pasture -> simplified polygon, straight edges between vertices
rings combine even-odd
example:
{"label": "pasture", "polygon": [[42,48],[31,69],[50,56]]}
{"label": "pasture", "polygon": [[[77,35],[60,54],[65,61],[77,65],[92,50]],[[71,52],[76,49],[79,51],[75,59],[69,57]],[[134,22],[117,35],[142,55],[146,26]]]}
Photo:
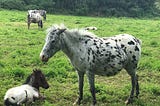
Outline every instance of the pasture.
{"label": "pasture", "polygon": [[[77,75],[74,68],[73,68],[68,60],[67,56],[60,52],[59,52],[46,63],[45,64],[40,61],[39,54],[43,46],[46,34],[44,31],[54,23],[64,23],[67,27],[72,28],[81,28],[91,26],[95,26],[99,29],[92,32],[101,37],[110,36],[122,33],[126,33],[131,34],[142,40],[142,54],[140,62],[138,68],[140,91],[139,99],[134,99],[133,106],[158,106],[160,103],[160,44],[160,18],[150,19],[142,19],[105,17],[106,18],[71,16],[59,15],[47,14],[47,19],[44,23],[44,27],[42,29],[38,29],[37,24],[31,24],[30,28],[28,31],[26,20],[27,22],[27,12],[0,10],[1,17],[0,20],[0,86],[1,87],[0,94],[0,105],[3,105],[3,98],[7,89],[15,86],[21,85],[25,80],[27,76],[31,73],[34,68],[38,68],[42,69],[45,74],[50,85],[50,88],[46,90],[42,89],[40,90],[46,97],[46,101],[38,101],[33,104],[36,106],[71,106],[73,102],[77,99],[78,93],[78,82]],[[96,76],[95,80],[96,88],[97,106],[124,106],[124,102],[128,97],[131,85],[129,76],[124,69],[117,75],[112,77],[108,77]],[[89,89],[87,78],[85,76],[84,89],[84,97],[82,103],[85,106],[89,106],[91,102],[92,98]]]}

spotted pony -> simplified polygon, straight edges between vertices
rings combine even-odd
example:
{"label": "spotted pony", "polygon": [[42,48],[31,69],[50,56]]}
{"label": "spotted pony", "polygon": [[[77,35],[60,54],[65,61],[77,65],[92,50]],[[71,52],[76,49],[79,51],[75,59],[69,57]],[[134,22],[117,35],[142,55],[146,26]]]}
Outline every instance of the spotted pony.
{"label": "spotted pony", "polygon": [[30,24],[33,23],[37,23],[38,25],[38,27],[43,28],[43,24],[42,17],[40,14],[41,13],[36,13],[28,12],[27,16],[27,20],[28,30],[30,28]]}
{"label": "spotted pony", "polygon": [[110,76],[116,75],[118,73],[123,69],[127,69],[126,70],[131,77],[131,82],[132,86],[129,98],[126,100],[126,104],[132,103],[134,95],[134,90],[136,90],[136,97],[138,97],[139,93],[139,89],[138,78],[136,73],[138,62],[140,58],[141,52],[141,41],[135,37],[131,35],[127,34],[122,34],[111,37],[98,37],[94,34],[84,29],[71,29],[71,30],[67,28],[63,25],[54,25],[48,29],[45,44],[40,54],[40,57],[42,61],[47,62],[57,51],[61,50],[67,55],[75,69],[77,70],[79,82],[79,96],[77,100],[76,100],[74,104],[80,104],[83,97],[83,90],[84,74],[86,73],[87,76],[89,81],[90,86],[90,90],[93,98],[93,105],[97,104],[96,103],[95,88],[95,75]]}

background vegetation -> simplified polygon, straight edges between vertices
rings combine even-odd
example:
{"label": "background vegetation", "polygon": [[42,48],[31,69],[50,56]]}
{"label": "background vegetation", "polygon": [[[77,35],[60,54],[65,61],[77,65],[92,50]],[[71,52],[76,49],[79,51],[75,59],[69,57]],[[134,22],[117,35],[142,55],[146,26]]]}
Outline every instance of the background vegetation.
{"label": "background vegetation", "polygon": [[159,0],[1,0],[0,3],[0,8],[11,9],[21,10],[36,9],[43,9],[47,11],[48,13],[65,14],[79,15],[98,16],[105,16],[128,17],[148,17],[159,16],[159,12],[158,10],[160,6]]}
{"label": "background vegetation", "polygon": [[[59,52],[45,64],[41,62],[39,58],[39,54],[43,46],[45,37],[45,30],[54,23],[63,23],[70,28],[80,28],[94,25],[99,29],[93,32],[100,37],[116,35],[114,34],[127,33],[131,34],[142,40],[142,57],[140,61],[138,69],[140,88],[140,94],[139,99],[135,99],[134,103],[129,106],[159,106],[160,102],[160,41],[159,43],[160,37],[160,23],[159,18],[155,19],[144,19],[122,18],[97,18],[89,17],[75,16],[57,15],[47,14],[47,19],[44,23],[44,28],[39,30],[37,24],[31,24],[30,30],[27,29],[26,18],[27,12],[19,11],[0,10],[1,17],[0,22],[0,89],[0,105],[3,105],[3,98],[7,89],[16,86],[21,85],[34,68],[38,68],[42,69],[45,74],[50,85],[50,88],[46,90],[41,89],[42,94],[46,96],[46,101],[37,101],[33,106],[71,106],[76,99],[78,95],[78,84],[77,75],[67,58],[62,52]],[[130,78],[126,72],[123,69],[120,74],[112,77],[106,77],[96,76],[96,93],[98,104],[98,106],[124,106],[124,102],[127,98],[129,94],[131,86],[130,82]],[[84,99],[82,102],[84,106],[89,106],[92,100],[91,95],[89,91],[89,85],[85,76],[84,95]]]}

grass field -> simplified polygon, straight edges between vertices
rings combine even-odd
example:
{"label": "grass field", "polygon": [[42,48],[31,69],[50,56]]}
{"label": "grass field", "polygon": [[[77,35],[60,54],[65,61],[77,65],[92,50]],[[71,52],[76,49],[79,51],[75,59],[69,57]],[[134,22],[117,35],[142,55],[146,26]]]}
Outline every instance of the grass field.
{"label": "grass field", "polygon": [[[112,18],[103,17],[105,18],[91,17],[71,16],[59,15],[55,15],[47,14],[47,21],[44,22],[44,29],[38,29],[36,24],[31,24],[30,30],[27,29],[26,18],[27,12],[0,10],[0,16],[1,14],[0,23],[0,89],[0,106],[3,105],[3,98],[5,94],[6,90],[12,87],[20,85],[24,82],[27,76],[31,73],[34,68],[38,68],[42,69],[45,74],[50,85],[50,88],[46,90],[42,89],[40,90],[46,97],[46,101],[37,101],[33,106],[71,106],[76,99],[78,95],[78,84],[77,75],[74,69],[71,65],[68,59],[62,52],[58,52],[54,57],[50,59],[48,63],[44,64],[39,60],[39,54],[43,46],[45,37],[45,30],[50,26],[55,23],[63,23],[70,28],[80,28],[88,26],[95,26],[99,29],[93,32],[98,36],[104,37],[105,36],[110,36],[122,33],[126,33],[131,34],[142,40],[142,54],[138,69],[139,80],[140,86],[140,92],[139,99],[135,99],[133,104],[128,106],[159,106],[160,102],[160,36],[160,18],[150,19],[117,18],[111,17]],[[126,72],[123,69],[118,75],[111,77],[106,77],[96,76],[96,86],[97,106],[125,106],[124,102],[129,95],[130,89],[131,87],[130,78]],[[89,87],[86,76],[85,78],[84,93],[84,98],[82,102],[82,106],[89,106],[91,102],[92,98],[89,91]]]}

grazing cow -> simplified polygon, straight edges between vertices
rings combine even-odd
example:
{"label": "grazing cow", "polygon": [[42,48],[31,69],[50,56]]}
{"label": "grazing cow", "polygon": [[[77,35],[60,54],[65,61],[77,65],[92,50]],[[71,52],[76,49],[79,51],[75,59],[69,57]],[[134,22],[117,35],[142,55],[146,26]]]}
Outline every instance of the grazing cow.
{"label": "grazing cow", "polygon": [[4,98],[4,105],[7,106],[21,106],[23,103],[28,104],[32,103],[34,100],[42,98],[42,96],[41,96],[39,91],[39,87],[45,88],[45,89],[49,88],[49,86],[45,78],[45,77],[41,71],[42,70],[38,70],[37,69],[33,70],[33,73],[29,76],[28,77],[26,80],[26,81],[23,85],[12,88],[7,91]]}
{"label": "grazing cow", "polygon": [[141,52],[141,41],[135,37],[131,35],[127,34],[122,34],[111,37],[106,37],[102,38],[98,37],[92,33],[84,29],[71,29],[71,30],[67,28],[63,25],[55,25],[51,27],[47,30],[47,32],[46,41],[42,50],[40,54],[40,57],[42,61],[47,62],[57,51],[62,50],[69,58],[72,64],[77,71],[79,80],[79,96],[75,103],[80,104],[83,97],[83,87],[84,75],[86,72],[89,82],[90,86],[90,90],[93,98],[93,105],[97,104],[96,103],[95,88],[95,83],[94,85],[95,79],[95,75],[110,76],[116,75],[118,73],[124,68],[128,73],[131,77],[131,82],[132,86],[129,98],[127,99],[126,104],[132,103],[134,95],[134,90],[136,90],[136,94],[137,98],[139,94],[139,89],[138,78],[136,73],[138,62],[140,58]]}

